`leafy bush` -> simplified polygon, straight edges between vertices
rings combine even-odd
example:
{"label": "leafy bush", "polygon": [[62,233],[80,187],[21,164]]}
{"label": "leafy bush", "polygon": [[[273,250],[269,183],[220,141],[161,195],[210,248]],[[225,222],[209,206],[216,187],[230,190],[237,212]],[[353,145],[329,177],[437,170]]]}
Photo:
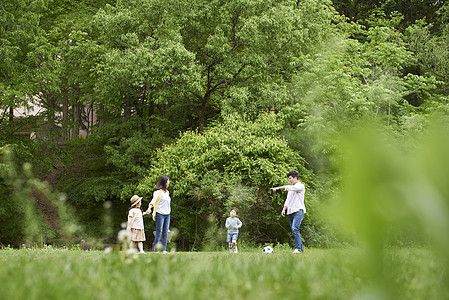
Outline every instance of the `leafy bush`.
{"label": "leafy bush", "polygon": [[[91,135],[84,139],[73,140],[68,143],[67,147],[71,152],[69,156],[71,160],[66,162],[63,173],[58,179],[58,188],[67,194],[68,201],[76,210],[76,221],[83,226],[84,236],[100,238],[108,242],[115,240],[114,231],[120,229],[120,223],[126,220],[126,213],[128,206],[128,199],[120,196],[128,191],[133,192],[138,181],[145,173],[154,150],[161,142],[159,138],[149,138],[147,134],[141,132],[142,118],[132,118],[128,120],[112,120],[94,129]],[[110,223],[114,230],[104,224],[104,218],[111,218]],[[111,210],[108,217],[104,206],[110,202]]]}
{"label": "leafy bush", "polygon": [[214,226],[218,229],[222,227],[231,207],[236,206],[239,210],[239,216],[243,223],[240,236],[248,240],[285,242],[289,237],[290,231],[287,220],[280,221],[280,212],[285,199],[285,194],[271,194],[268,187],[288,184],[286,173],[294,169],[299,172],[301,181],[309,186],[314,184],[314,176],[304,166],[304,160],[298,153],[294,152],[278,134],[283,125],[282,115],[271,113],[264,113],[254,123],[236,115],[225,116],[223,122],[211,127],[203,133],[191,131],[183,133],[175,143],[164,147],[158,150],[147,177],[141,181],[138,190],[146,199],[150,200],[155,186],[160,175],[168,175],[171,180],[170,190],[172,191],[172,226],[180,229],[180,236],[191,244],[200,245],[204,240],[205,233],[211,226],[207,220],[211,215],[214,219]]}

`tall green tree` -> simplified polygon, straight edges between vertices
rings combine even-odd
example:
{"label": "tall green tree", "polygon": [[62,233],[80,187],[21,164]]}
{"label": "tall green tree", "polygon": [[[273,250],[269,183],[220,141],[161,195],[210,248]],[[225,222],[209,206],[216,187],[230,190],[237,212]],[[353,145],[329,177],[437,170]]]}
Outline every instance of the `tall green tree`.
{"label": "tall green tree", "polygon": [[0,3],[0,126],[5,126],[4,121],[8,119],[12,121],[14,109],[23,105],[27,107],[30,102],[33,102],[30,86],[26,75],[33,72],[29,67],[27,57],[33,50],[33,43],[42,36],[43,32],[39,25],[42,14],[42,10],[48,1],[39,1],[23,0],[19,1],[5,0]]}
{"label": "tall green tree", "polygon": [[365,25],[369,25],[369,19],[378,15],[382,15],[392,17],[395,15],[399,14],[404,17],[401,21],[401,27],[405,28],[413,24],[416,20],[426,19],[429,23],[436,24],[436,28],[438,28],[445,23],[439,23],[438,16],[438,11],[445,5],[445,1],[437,0],[363,0],[332,0],[333,4],[337,11],[348,18],[352,22],[356,22]]}
{"label": "tall green tree", "polygon": [[[402,17],[397,15],[394,19],[380,18],[368,28],[349,23],[342,35],[334,35],[327,46],[315,55],[311,55],[302,61],[303,67],[295,82],[292,92],[295,96],[288,106],[283,110],[290,124],[285,128],[285,135],[293,148],[298,149],[322,181],[324,186],[337,186],[340,178],[338,168],[335,164],[340,154],[335,139],[337,135],[351,130],[355,120],[367,118],[375,119],[401,133],[419,131],[426,120],[421,118],[420,105],[431,100],[428,96],[438,90],[440,80],[434,74],[417,71],[415,60],[419,57],[410,48],[406,37],[398,28]],[[352,36],[364,36],[364,39],[356,39]]]}
{"label": "tall green tree", "polygon": [[118,2],[115,6],[108,6],[97,14],[96,22],[102,33],[101,40],[110,51],[106,53],[103,62],[99,67],[100,79],[96,87],[109,106],[147,116],[151,119],[156,115],[163,116],[176,123],[182,121],[178,128],[196,127],[203,130],[209,121],[214,119],[223,111],[229,112],[238,111],[256,115],[262,110],[273,107],[288,97],[285,86],[291,79],[296,70],[296,59],[313,51],[333,29],[332,22],[338,18],[329,1],[248,1],[244,0],[234,1],[176,1],[141,0],[137,1]]}
{"label": "tall green tree", "polygon": [[405,35],[408,48],[416,54],[412,62],[416,64],[417,72],[434,76],[446,85],[442,90],[446,89],[449,81],[449,40],[448,36],[449,32],[449,27],[448,23],[449,19],[449,5],[446,5],[439,11],[437,23],[444,24],[437,33],[434,30],[435,25],[424,20],[421,20],[410,26],[406,30]]}
{"label": "tall green tree", "polygon": [[[95,65],[99,60],[101,49],[94,41],[95,34],[89,26],[91,18],[106,1],[92,2],[88,1],[74,2],[62,0],[54,0],[49,8],[43,11],[44,15],[41,27],[45,33],[34,44],[35,50],[28,56],[35,73],[27,79],[34,87],[33,93],[41,106],[45,108],[45,119],[49,126],[50,131],[58,129],[58,126],[63,128],[63,134],[66,139],[78,136],[80,128],[89,131],[93,124],[93,112],[99,108],[94,106],[95,93],[93,91],[93,85],[96,80],[93,70]],[[56,132],[56,135],[60,136],[62,132]]]}

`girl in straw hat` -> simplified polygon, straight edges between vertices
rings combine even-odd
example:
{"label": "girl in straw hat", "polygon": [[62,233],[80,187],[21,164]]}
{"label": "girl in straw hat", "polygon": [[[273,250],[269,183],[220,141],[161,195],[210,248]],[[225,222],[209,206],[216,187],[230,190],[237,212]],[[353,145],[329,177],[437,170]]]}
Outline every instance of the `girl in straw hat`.
{"label": "girl in straw hat", "polygon": [[131,232],[131,236],[130,249],[134,248],[134,243],[138,242],[137,243],[137,247],[140,253],[144,253],[143,248],[143,242],[146,241],[145,233],[144,231],[143,214],[141,206],[141,201],[142,197],[135,195],[130,198],[131,206],[128,212],[128,219],[127,230]]}

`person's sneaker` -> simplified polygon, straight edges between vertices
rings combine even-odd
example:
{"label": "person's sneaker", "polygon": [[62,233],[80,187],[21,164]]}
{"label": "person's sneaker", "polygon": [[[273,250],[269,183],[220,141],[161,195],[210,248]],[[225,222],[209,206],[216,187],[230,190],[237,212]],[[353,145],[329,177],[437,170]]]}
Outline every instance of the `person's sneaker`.
{"label": "person's sneaker", "polygon": [[238,253],[237,246],[234,246],[234,253]]}
{"label": "person's sneaker", "polygon": [[145,252],[143,251],[138,252],[141,254],[145,254]]}
{"label": "person's sneaker", "polygon": [[167,251],[163,251],[162,254],[168,254],[168,252]]}
{"label": "person's sneaker", "polygon": [[300,253],[302,252],[298,249],[296,249],[292,252],[295,253]]}

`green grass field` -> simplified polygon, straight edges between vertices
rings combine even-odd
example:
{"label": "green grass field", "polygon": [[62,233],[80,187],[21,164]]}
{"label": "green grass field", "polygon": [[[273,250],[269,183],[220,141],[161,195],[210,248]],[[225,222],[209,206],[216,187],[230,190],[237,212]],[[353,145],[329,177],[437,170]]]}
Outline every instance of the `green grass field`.
{"label": "green grass field", "polygon": [[[155,253],[127,256],[122,250],[114,252],[47,249],[27,250],[0,249],[0,299],[183,299],[448,299],[447,276],[432,251],[420,249],[396,249],[387,251],[382,262],[373,262],[360,250],[349,248],[347,249],[309,249],[303,254],[295,255],[288,251],[276,251],[272,254],[265,254],[260,251],[240,251],[237,255],[226,252],[179,252],[166,255]],[[376,273],[374,266],[382,266],[381,271]]]}

